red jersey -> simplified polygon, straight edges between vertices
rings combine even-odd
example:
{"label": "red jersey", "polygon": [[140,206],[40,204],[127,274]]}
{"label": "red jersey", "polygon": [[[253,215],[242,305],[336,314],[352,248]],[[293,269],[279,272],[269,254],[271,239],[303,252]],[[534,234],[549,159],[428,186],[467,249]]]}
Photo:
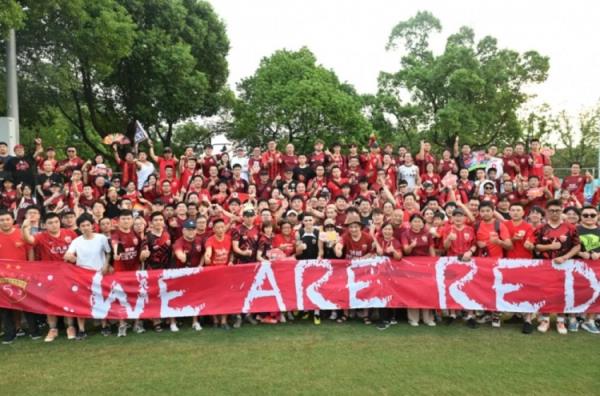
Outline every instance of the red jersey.
{"label": "red jersey", "polygon": [[393,258],[393,253],[389,253],[388,254],[387,249],[391,246],[398,252],[402,253],[402,246],[399,240],[394,238],[389,239],[391,240],[386,241],[383,237],[382,235],[378,235],[377,240],[378,244],[382,247],[383,251],[383,256],[390,257],[388,258]]}
{"label": "red jersey", "polygon": [[140,261],[139,257],[140,253],[140,248],[142,244],[141,238],[132,230],[128,232],[124,232],[119,229],[117,229],[111,233],[111,242],[113,245],[117,245],[115,253],[119,254],[119,260],[114,261],[113,266],[116,272],[127,271],[135,271],[140,269]]}
{"label": "red jersey", "polygon": [[325,165],[325,162],[326,158],[325,153],[322,151],[318,153],[317,152],[313,152],[310,156],[309,160],[309,164],[312,169],[315,170],[318,165]]}
{"label": "red jersey", "polygon": [[580,203],[584,203],[584,189],[587,182],[586,177],[582,175],[576,176],[568,176],[564,178],[562,183],[561,188],[568,190],[572,194],[576,196]]}
{"label": "red jersey", "polygon": [[433,239],[431,234],[424,228],[420,233],[415,233],[410,227],[404,230],[401,236],[401,242],[404,247],[411,245],[416,240],[416,246],[412,250],[409,256],[430,256],[430,247],[433,247]]}
{"label": "red jersey", "polygon": [[537,229],[534,234],[536,244],[550,244],[557,241],[561,242],[561,248],[558,250],[552,250],[538,253],[543,259],[553,259],[564,255],[570,251],[575,246],[580,244],[579,236],[575,226],[566,222],[562,222],[558,227],[553,227],[549,224],[544,224]]}
{"label": "red jersey", "polygon": [[546,165],[550,165],[550,161],[548,157],[540,153],[535,153],[531,152],[530,156],[532,163],[529,167],[529,176],[537,176],[541,181],[543,178],[543,167]]}
{"label": "red jersey", "polygon": [[272,241],[273,248],[277,248],[281,250],[287,257],[295,255],[295,238],[293,234],[291,234],[287,237],[281,234],[276,234]]}
{"label": "red jersey", "polygon": [[27,258],[28,247],[22,238],[21,230],[15,227],[8,233],[0,232],[0,250],[2,253],[2,259],[11,260],[20,260],[25,261],[28,257]]}
{"label": "red jersey", "polygon": [[231,238],[226,233],[221,241],[214,235],[208,238],[206,242],[206,248],[211,248],[211,255],[210,262],[206,265],[214,266],[229,265],[230,259],[232,252],[232,243]]}
{"label": "red jersey", "polygon": [[[526,249],[523,244],[528,241],[534,243],[534,230],[532,225],[522,220],[519,225],[515,225],[513,221],[507,221],[503,223],[507,228],[513,243],[513,247],[507,251],[506,256],[507,258],[516,259],[521,259],[532,258],[533,256],[532,252]],[[514,239],[516,235],[521,239]]]}
{"label": "red jersey", "polygon": [[240,256],[236,255],[237,262],[247,263],[256,261],[256,255],[258,248],[258,244],[260,233],[259,228],[255,226],[249,228],[243,224],[233,229],[231,233],[231,241],[237,241],[240,249],[242,250],[251,249],[253,254],[249,257],[245,256]]}
{"label": "red jersey", "polygon": [[449,234],[453,233],[456,235],[456,239],[450,243],[450,246],[447,250],[447,256],[460,256],[467,252],[474,246],[475,242],[475,234],[474,230],[471,226],[465,225],[461,230],[457,229],[454,225],[451,225],[447,227],[442,227],[440,230],[440,237],[442,241],[445,241],[448,237]]}
{"label": "red jersey", "polygon": [[41,232],[35,235],[33,246],[36,252],[36,256],[42,261],[63,261],[63,257],[72,241],[78,236],[74,231],[65,229],[60,229],[59,235],[56,237],[51,236],[47,231]]}
{"label": "red jersey", "polygon": [[146,260],[146,265],[151,269],[157,269],[168,268],[169,264],[171,249],[171,239],[169,233],[165,230],[158,236],[150,231],[147,232],[142,247],[147,247],[150,251],[150,255]]}
{"label": "red jersey", "polygon": [[126,187],[128,183],[132,181],[136,184],[137,189],[137,166],[135,162],[128,162],[124,160],[120,160],[118,164],[121,170],[122,174],[122,181],[121,186]]}
{"label": "red jersey", "polygon": [[277,151],[268,151],[262,154],[261,162],[262,162],[264,168],[268,170],[269,174],[269,178],[272,182],[280,172],[280,163],[279,165],[280,153]]}
{"label": "red jersey", "polygon": [[181,251],[186,254],[186,262],[181,262],[175,253],[175,262],[176,268],[191,267],[196,267],[200,265],[203,255],[204,251],[204,247],[202,243],[203,238],[196,237],[194,240],[190,241],[186,240],[184,237],[177,239],[173,246],[173,252]]}
{"label": "red jersey", "polygon": [[362,231],[359,240],[354,240],[351,236],[349,232],[344,233],[342,237],[342,243],[344,248],[345,254],[345,258],[348,259],[360,258],[374,252],[373,247],[373,239],[369,233]]}

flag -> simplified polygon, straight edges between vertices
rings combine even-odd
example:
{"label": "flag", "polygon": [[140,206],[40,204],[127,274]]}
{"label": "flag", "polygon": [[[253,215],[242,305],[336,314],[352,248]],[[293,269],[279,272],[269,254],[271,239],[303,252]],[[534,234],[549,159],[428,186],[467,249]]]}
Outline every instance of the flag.
{"label": "flag", "polygon": [[139,121],[135,120],[135,127],[134,144],[138,144],[143,141],[149,139],[148,135]]}

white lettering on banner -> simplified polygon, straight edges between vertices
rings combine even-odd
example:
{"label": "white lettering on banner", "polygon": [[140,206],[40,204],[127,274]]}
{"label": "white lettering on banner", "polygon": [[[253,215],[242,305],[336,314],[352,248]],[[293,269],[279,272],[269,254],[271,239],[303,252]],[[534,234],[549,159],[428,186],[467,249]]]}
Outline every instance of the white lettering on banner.
{"label": "white lettering on banner", "polygon": [[[556,264],[553,260],[552,267],[558,270],[565,271],[564,293],[565,295],[565,306],[564,313],[585,313],[589,308],[597,299],[600,294],[600,285],[594,271],[583,261],[575,260],[568,260],[562,264]],[[592,296],[585,302],[575,307],[575,305],[574,272],[579,274],[589,281],[590,286],[593,291]]]}
{"label": "white lettering on banner", "polygon": [[376,267],[381,264],[388,263],[390,258],[384,257],[374,257],[376,258],[362,259],[353,259],[347,269],[348,282],[347,286],[349,294],[349,307],[352,309],[383,307],[386,307],[388,302],[392,299],[391,295],[389,295],[384,298],[379,298],[375,297],[368,299],[359,299],[357,295],[359,291],[370,286],[371,282],[369,281],[356,281],[354,270],[356,268],[367,267]]}
{"label": "white lettering on banner", "polygon": [[127,318],[136,319],[144,312],[145,305],[148,301],[148,275],[146,271],[137,271],[136,275],[139,285],[135,308],[132,308],[128,301],[127,296],[121,284],[113,280],[110,286],[108,297],[104,300],[102,290],[102,281],[104,277],[101,272],[96,272],[92,279],[91,292],[90,300],[92,317],[96,319],[102,319],[106,318],[113,303],[118,300],[121,305],[126,311]]}
{"label": "white lettering on banner", "polygon": [[322,294],[318,292],[318,288],[328,281],[334,271],[330,261],[326,260],[303,260],[298,262],[295,268],[295,285],[297,301],[297,310],[304,310],[303,276],[305,271],[307,268],[318,267],[327,269],[324,275],[316,281],[310,284],[306,289],[306,294],[310,301],[321,309],[326,309],[330,310],[339,309],[339,307],[330,301],[324,298]]}
{"label": "white lettering on banner", "polygon": [[544,300],[535,303],[526,301],[516,303],[512,303],[505,300],[505,295],[521,289],[523,285],[521,284],[517,284],[503,283],[503,274],[501,269],[503,269],[535,267],[543,264],[543,260],[521,259],[499,259],[497,266],[493,268],[494,278],[494,285],[493,287],[496,291],[496,310],[504,312],[537,312],[545,305],[546,301]]}
{"label": "white lettering on banner", "polygon": [[[245,299],[242,311],[244,313],[248,313],[252,303],[255,299],[269,297],[275,297],[280,312],[284,312],[287,311],[281,295],[281,293],[275,278],[272,268],[271,262],[267,261],[260,263],[252,285]],[[271,285],[272,289],[268,290],[262,289],[261,287],[265,280],[266,278]]]}
{"label": "white lettering on banner", "polygon": [[167,290],[167,280],[182,278],[199,273],[203,269],[200,267],[194,267],[190,268],[184,268],[163,270],[162,274],[158,279],[159,292],[161,301],[161,318],[194,316],[198,316],[205,305],[193,306],[188,305],[180,308],[173,308],[168,305],[170,301],[184,295],[184,292],[180,290]]}
{"label": "white lettering on banner", "polygon": [[473,259],[467,262],[458,260],[457,257],[442,257],[437,260],[435,267],[436,269],[436,280],[438,291],[440,309],[448,309],[447,304],[446,289],[445,285],[446,279],[445,273],[446,269],[449,265],[462,265],[470,267],[470,271],[460,279],[452,283],[448,288],[448,290],[452,298],[465,309],[474,310],[484,310],[483,306],[470,298],[462,289],[467,284],[473,280],[477,271],[477,267]]}

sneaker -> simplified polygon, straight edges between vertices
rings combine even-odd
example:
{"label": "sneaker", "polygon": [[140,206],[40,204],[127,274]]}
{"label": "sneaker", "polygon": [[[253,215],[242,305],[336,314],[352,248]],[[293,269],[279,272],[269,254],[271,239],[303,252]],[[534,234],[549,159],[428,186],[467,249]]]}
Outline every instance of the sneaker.
{"label": "sneaker", "polygon": [[158,324],[154,325],[154,331],[158,333],[162,332],[163,331],[161,323],[156,323]]}
{"label": "sneaker", "polygon": [[579,323],[576,319],[570,319],[568,323],[568,331],[571,332],[576,332],[578,331]]}
{"label": "sneaker", "polygon": [[178,332],[179,330],[179,329],[176,323],[171,323],[170,326],[170,331],[173,332]]}
{"label": "sneaker", "polygon": [[136,334],[140,334],[145,333],[145,329],[141,323],[140,323],[133,325],[133,330]]}
{"label": "sneaker", "polygon": [[192,329],[195,331],[201,331],[202,329],[202,328],[199,322],[194,322],[192,325]]}
{"label": "sneaker", "polygon": [[472,329],[476,329],[478,326],[478,321],[474,320],[476,319],[472,317],[466,320],[466,326]]}
{"label": "sneaker", "polygon": [[9,345],[13,343],[16,339],[17,337],[15,334],[15,336],[11,338],[7,338],[3,339],[2,344],[5,345]]}
{"label": "sneaker", "polygon": [[418,327],[419,325],[419,323],[415,321],[408,321],[408,324],[413,327]]}
{"label": "sneaker", "polygon": [[479,324],[484,324],[492,321],[492,319],[491,315],[486,315],[488,314],[481,316],[476,319],[476,322]]}
{"label": "sneaker", "polygon": [[309,312],[305,311],[302,314],[301,319],[304,320],[305,320],[309,319],[310,315],[309,316]]}
{"label": "sneaker", "polygon": [[550,324],[549,320],[541,320],[537,328],[538,331],[542,333],[546,333],[548,330],[550,326]]}
{"label": "sneaker", "polygon": [[118,326],[118,332],[117,337],[125,337],[127,334],[127,325],[125,324]]}
{"label": "sneaker", "polygon": [[581,328],[593,334],[600,334],[600,331],[594,322],[595,321],[585,321],[581,326]]}
{"label": "sneaker", "polygon": [[241,315],[236,315],[235,321],[233,325],[234,330],[235,329],[239,329],[240,328],[242,324],[242,320]]}
{"label": "sneaker", "polygon": [[428,321],[430,322],[425,322],[425,325],[430,327],[434,327],[436,326],[436,322],[434,321]]}
{"label": "sneaker", "polygon": [[22,337],[26,335],[26,333],[22,328],[18,328],[15,333],[16,337]]}
{"label": "sneaker", "polygon": [[321,323],[321,319],[320,314],[314,314],[313,320],[315,325],[320,325]]}
{"label": "sneaker", "polygon": [[35,332],[35,333],[30,334],[30,338],[33,340],[38,340],[42,338],[41,334],[39,332]]}
{"label": "sneaker", "polygon": [[58,336],[58,330],[55,328],[51,328],[53,329],[50,329],[47,335],[44,340],[46,342],[53,342]]}
{"label": "sneaker", "polygon": [[500,328],[501,326],[501,319],[498,317],[493,317],[492,320],[491,324],[493,328]]}
{"label": "sneaker", "polygon": [[111,335],[111,330],[109,326],[105,326],[107,327],[102,327],[101,332],[102,335],[106,337]]}
{"label": "sneaker", "polygon": [[[231,329],[229,325],[226,323],[224,323],[220,325],[220,328],[227,331]],[[234,326],[235,328],[235,323]]]}
{"label": "sneaker", "polygon": [[332,311],[329,319],[333,321],[337,320],[337,311]]}
{"label": "sneaker", "polygon": [[80,340],[79,341],[83,340],[87,338],[87,333],[84,331],[78,331],[76,335],[76,340]]}
{"label": "sneaker", "polygon": [[295,317],[294,319],[294,314],[291,312],[287,312],[286,315],[288,321],[294,321]]}
{"label": "sneaker", "polygon": [[386,321],[379,321],[376,326],[378,330],[385,330],[390,327],[390,323]]}
{"label": "sneaker", "polygon": [[247,322],[253,325],[257,325],[258,323],[254,317],[250,314],[247,314],[245,318]]}
{"label": "sneaker", "polygon": [[261,323],[268,324],[277,324],[278,322],[276,318],[269,316],[267,316],[262,319]]}
{"label": "sneaker", "polygon": [[568,332],[567,328],[565,325],[564,321],[557,321],[556,326],[557,332],[562,335],[566,335]]}
{"label": "sneaker", "polygon": [[600,328],[600,319],[596,319],[595,322],[596,327],[599,328]]}
{"label": "sneaker", "polygon": [[70,325],[67,329],[67,339],[70,340],[75,340],[76,338],[76,331],[75,327],[71,326]]}
{"label": "sneaker", "polygon": [[533,331],[533,327],[532,323],[528,322],[524,322],[523,324],[522,331],[523,334],[531,334]]}
{"label": "sneaker", "polygon": [[286,323],[286,317],[284,313],[281,313],[279,316],[279,322],[282,323]]}
{"label": "sneaker", "polygon": [[397,325],[398,323],[396,318],[392,318],[390,321],[390,325]]}

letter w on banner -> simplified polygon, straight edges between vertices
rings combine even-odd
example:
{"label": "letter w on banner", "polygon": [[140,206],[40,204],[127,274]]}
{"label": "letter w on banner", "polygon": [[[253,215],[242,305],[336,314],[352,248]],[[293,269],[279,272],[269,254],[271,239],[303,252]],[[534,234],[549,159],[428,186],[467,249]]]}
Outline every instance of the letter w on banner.
{"label": "letter w on banner", "polygon": [[547,260],[518,260],[477,258],[466,263],[452,257],[410,257],[405,260],[391,261],[385,257],[362,260],[284,260],[231,266],[124,272],[104,276],[69,264],[54,262],[25,262],[0,260],[0,307],[50,315],[117,319],[128,318],[184,317],[188,316],[300,310],[399,307],[442,309],[476,309],[507,312],[600,313],[600,261],[571,260],[559,265]]}

